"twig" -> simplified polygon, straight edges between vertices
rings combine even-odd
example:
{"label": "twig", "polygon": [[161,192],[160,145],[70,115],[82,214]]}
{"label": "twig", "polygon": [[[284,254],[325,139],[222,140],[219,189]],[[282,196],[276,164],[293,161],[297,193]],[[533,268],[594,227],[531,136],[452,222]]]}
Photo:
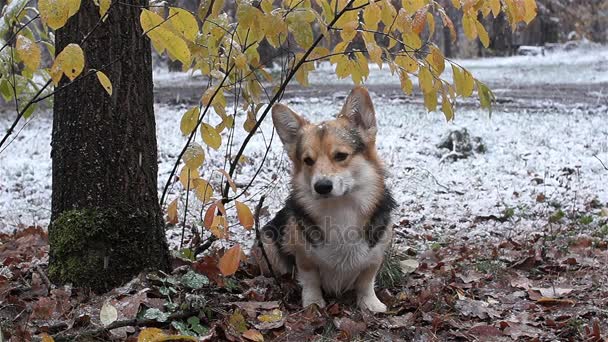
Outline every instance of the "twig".
{"label": "twig", "polygon": [[134,326],[138,327],[143,326],[162,326],[167,325],[172,321],[187,318],[198,314],[199,310],[190,310],[175,313],[169,316],[165,322],[160,322],[154,319],[134,319],[114,321],[114,322],[105,327],[94,329],[89,331],[85,331],[80,333],[67,335],[57,334],[53,336],[55,341],[72,341],[79,340],[79,338],[86,336],[95,336],[110,330],[130,326]]}
{"label": "twig", "polygon": [[34,96],[24,107],[18,114],[12,124],[6,132],[4,136],[0,142],[0,147],[3,145],[12,133],[15,128],[25,113],[29,108],[29,107],[35,103],[34,100],[39,97],[42,92],[50,85],[51,81],[50,79],[49,79],[44,86],[42,86],[39,90]]}
{"label": "twig", "polygon": [[256,239],[269,270],[270,273],[275,280],[276,284],[280,286],[280,282],[275,273],[265,250],[263,241],[261,240],[260,227],[259,219],[262,206],[265,199],[265,195],[262,195],[256,207],[254,217],[255,227]]}
{"label": "twig", "polygon": [[191,171],[192,170],[188,169],[188,174],[186,182],[187,182],[186,200],[185,204],[184,215],[182,226],[182,229],[180,243],[180,250],[182,249],[186,224],[188,206],[189,202],[190,182]]}
{"label": "twig", "polygon": [[41,277],[47,287],[47,295],[53,286],[46,274],[44,272],[38,264],[37,266],[36,264],[35,269]]}
{"label": "twig", "polygon": [[593,156],[600,162],[600,163],[605,170],[608,171],[608,168],[600,158],[596,155]]}
{"label": "twig", "polygon": [[[314,49],[321,41],[326,36],[322,33],[321,33],[297,63],[291,70],[263,112],[252,129],[248,134],[241,145],[230,166],[229,175],[233,176],[240,158],[243,154],[245,149],[252,138],[271,109],[272,105],[279,100],[284,90],[295,75],[297,70],[299,70],[313,51]],[[354,0],[349,0],[345,7],[338,13],[334,17],[332,21],[328,25],[328,29],[332,29],[333,25],[338,21],[347,10],[354,2]],[[223,198],[227,198],[229,190],[229,184],[227,181],[222,194]]]}

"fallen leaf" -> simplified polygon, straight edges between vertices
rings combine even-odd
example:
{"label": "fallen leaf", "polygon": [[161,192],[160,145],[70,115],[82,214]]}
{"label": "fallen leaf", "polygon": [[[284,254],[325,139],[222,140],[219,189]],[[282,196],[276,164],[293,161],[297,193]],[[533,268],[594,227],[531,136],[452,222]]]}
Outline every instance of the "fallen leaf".
{"label": "fallen leaf", "polygon": [[412,259],[405,259],[407,260],[402,260],[401,259],[400,264],[402,271],[406,274],[413,273],[418,268],[419,264],[418,260]]}
{"label": "fallen leaf", "polygon": [[139,334],[137,340],[137,342],[148,342],[159,341],[163,338],[167,337],[167,336],[161,329],[155,328],[144,328]]}
{"label": "fallen leaf", "polygon": [[253,341],[259,342],[263,342],[264,340],[264,338],[262,334],[258,331],[253,329],[250,329],[242,333],[242,336],[247,339]]}
{"label": "fallen leaf", "polygon": [[260,330],[264,330],[275,329],[279,328],[283,326],[285,322],[285,317],[280,309],[275,309],[259,316],[258,317],[259,323],[254,324],[255,327]]}
{"label": "fallen leaf", "polygon": [[105,326],[107,326],[117,320],[118,316],[118,312],[116,308],[112,305],[106,302],[103,305],[100,312],[100,319],[101,323]]}
{"label": "fallen leaf", "polygon": [[479,337],[483,338],[483,340],[487,340],[488,337],[493,337],[502,336],[503,334],[499,329],[493,326],[489,325],[478,325],[469,329],[468,333],[473,335]]}
{"label": "fallen leaf", "polygon": [[247,325],[245,319],[242,314],[239,310],[235,310],[233,314],[230,316],[228,321],[230,325],[236,331],[240,333],[243,333],[248,330]]}
{"label": "fallen leaf", "polygon": [[414,314],[410,312],[404,315],[398,316],[390,316],[385,319],[382,325],[389,329],[397,329],[404,328],[412,326],[415,321]]}
{"label": "fallen leaf", "polygon": [[575,289],[571,288],[567,288],[555,287],[550,287],[544,288],[534,287],[530,288],[533,290],[539,291],[540,293],[543,297],[554,298],[558,298],[570,293]]}
{"label": "fallen leaf", "polygon": [[338,330],[345,332],[348,336],[349,339],[356,337],[362,332],[366,330],[367,326],[364,322],[357,322],[347,317],[337,318],[337,316],[334,320],[334,324]]}
{"label": "fallen leaf", "polygon": [[279,302],[277,301],[262,302],[258,301],[250,301],[246,302],[233,302],[229,304],[234,305],[245,311],[249,317],[257,317],[257,311],[266,310],[271,310],[275,309],[279,307]]}
{"label": "fallen leaf", "polygon": [[457,300],[456,304],[456,308],[465,316],[472,317],[476,317],[482,319],[499,317],[500,313],[494,309],[486,302],[478,300],[475,300],[465,297],[466,298]]}
{"label": "fallen leaf", "polygon": [[568,299],[563,299],[544,297],[540,297],[537,301],[539,304],[548,306],[553,305],[575,305],[576,301]]}

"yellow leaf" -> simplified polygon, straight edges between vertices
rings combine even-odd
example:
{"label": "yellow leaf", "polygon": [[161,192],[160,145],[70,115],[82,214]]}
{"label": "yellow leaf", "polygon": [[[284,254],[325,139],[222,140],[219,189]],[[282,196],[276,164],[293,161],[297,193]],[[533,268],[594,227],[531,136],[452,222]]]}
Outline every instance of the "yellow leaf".
{"label": "yellow leaf", "polygon": [[419,35],[413,32],[407,32],[403,33],[403,38],[405,43],[408,50],[415,49],[420,49],[422,46],[422,40],[421,40]]}
{"label": "yellow leaf", "polygon": [[216,150],[218,150],[221,145],[221,137],[215,129],[214,127],[207,123],[202,123],[200,131],[204,142],[210,147]]}
{"label": "yellow leaf", "polygon": [[374,30],[374,31],[378,29],[378,24],[381,18],[381,11],[380,6],[373,2],[363,10],[363,18],[366,28],[370,30]]}
{"label": "yellow leaf", "polygon": [[107,76],[106,74],[101,71],[96,71],[96,75],[99,81],[102,86],[111,97],[113,91],[112,84],[110,80]]}
{"label": "yellow leaf", "polygon": [[273,310],[267,313],[258,316],[258,321],[266,323],[275,322],[279,321],[283,319],[283,312],[279,309],[273,309]]}
{"label": "yellow leaf", "polygon": [[68,16],[70,17],[76,14],[80,8],[81,4],[81,0],[67,0],[68,12]]}
{"label": "yellow leaf", "polygon": [[244,70],[247,66],[247,57],[245,54],[238,52],[236,57],[235,58],[235,64],[236,68],[240,70]]}
{"label": "yellow leaf", "polygon": [[242,333],[242,336],[247,339],[256,342],[263,342],[264,340],[264,338],[262,334],[258,331],[254,329],[250,329]]}
{"label": "yellow leaf", "polygon": [[239,244],[236,244],[225,252],[223,256],[220,259],[218,263],[218,267],[221,273],[225,276],[229,276],[234,274],[238,269],[242,253],[241,252],[241,248]]}
{"label": "yellow leaf", "polygon": [[225,216],[214,216],[213,219],[211,226],[209,229],[212,234],[219,239],[228,238],[228,236],[227,225]]}
{"label": "yellow leaf", "polygon": [[537,14],[537,7],[536,0],[524,0],[524,6],[525,10],[524,21],[528,24],[533,21]]}
{"label": "yellow leaf", "polygon": [[99,0],[99,9],[100,17],[104,19],[103,20],[104,22],[107,18],[105,16],[111,5],[111,1],[113,0]]}
{"label": "yellow leaf", "polygon": [[79,45],[72,43],[67,45],[61,53],[56,57],[51,70],[52,77],[55,84],[58,84],[62,73],[66,75],[71,81],[79,75],[80,75],[84,68],[85,61],[83,52]]}
{"label": "yellow leaf", "polygon": [[53,30],[56,30],[64,26],[70,16],[70,11],[73,6],[70,5],[70,0],[38,0],[38,8],[42,21]]}
{"label": "yellow leaf", "polygon": [[161,329],[155,328],[144,328],[139,334],[137,340],[137,342],[155,342],[159,340],[161,338],[163,338],[167,336]]}
{"label": "yellow leaf", "polygon": [[168,219],[167,223],[175,225],[179,222],[178,216],[177,205],[177,199],[174,199],[169,205],[167,211]]}
{"label": "yellow leaf", "polygon": [[405,9],[407,13],[411,15],[417,11],[425,5],[425,1],[423,0],[402,0],[402,7]]}
{"label": "yellow leaf", "polygon": [[466,97],[468,97],[472,95],[474,88],[474,79],[471,73],[467,70],[463,70],[463,90],[462,95]]}
{"label": "yellow leaf", "polygon": [[384,0],[382,3],[382,8],[381,15],[382,21],[385,25],[384,32],[387,33],[391,26],[394,22],[397,15],[397,12],[395,8],[391,3],[390,0]]}
{"label": "yellow leaf", "polygon": [[42,333],[40,336],[42,342],[54,342],[54,338],[46,333]]}
{"label": "yellow leaf", "polygon": [[16,42],[16,51],[18,56],[23,62],[27,71],[33,72],[38,69],[41,59],[41,52],[40,48],[37,44],[26,37],[22,35],[18,35]]}
{"label": "yellow leaf", "polygon": [[437,47],[433,45],[430,49],[431,51],[429,55],[427,56],[427,60],[432,67],[436,75],[438,75],[442,74],[445,68],[445,61],[444,57]]}
{"label": "yellow leaf", "polygon": [[428,12],[426,15],[426,20],[428,24],[430,37],[431,37],[434,35],[435,31],[435,21],[434,17],[432,13]]}
{"label": "yellow leaf", "polygon": [[383,63],[382,62],[382,49],[374,42],[367,42],[366,40],[366,47],[369,55],[370,61],[374,62],[375,63],[380,67],[378,68],[382,68]]}
{"label": "yellow leaf", "polygon": [[464,79],[463,72],[460,68],[453,64],[452,63],[453,78],[453,82],[456,89],[457,94],[462,95],[463,95],[464,83]]}
{"label": "yellow leaf", "polygon": [[235,201],[236,208],[239,221],[243,227],[250,231],[253,226],[254,226],[254,218],[252,213],[249,207],[243,203],[238,201]]}
{"label": "yellow leaf", "polygon": [[411,95],[413,91],[413,84],[407,73],[403,71],[399,73],[400,78],[401,88],[403,92],[409,95]]}
{"label": "yellow leaf", "polygon": [[204,204],[210,201],[212,196],[213,196],[213,189],[211,185],[206,181],[202,179],[198,178],[193,180],[193,184],[197,198]]}
{"label": "yellow leaf", "polygon": [[169,22],[173,29],[185,38],[191,41],[195,40],[199,30],[198,24],[196,18],[188,11],[181,8],[174,7],[170,7],[169,12]]}
{"label": "yellow leaf", "polygon": [[140,23],[144,31],[150,39],[157,52],[162,53],[166,50],[170,58],[173,60],[177,59],[185,66],[189,66],[191,62],[191,54],[187,44],[183,39],[168,29],[165,20],[157,14],[146,9],[143,9],[140,16]]}
{"label": "yellow leaf", "polygon": [[492,113],[492,103],[495,99],[495,97],[493,93],[486,85],[481,82],[477,81],[478,97],[479,95],[480,103],[482,108],[488,109],[488,110],[491,116]]}
{"label": "yellow leaf", "polygon": [[453,108],[451,103],[444,92],[442,100],[442,111],[447,121],[449,121],[453,120],[454,115]]}
{"label": "yellow leaf", "polygon": [[340,34],[344,42],[348,42],[352,41],[355,36],[357,32],[358,22],[356,21],[352,21],[346,23],[343,28],[340,32]]}
{"label": "yellow leaf", "polygon": [[485,48],[488,48],[490,43],[489,36],[483,25],[478,21],[475,21],[475,23],[479,38]]}
{"label": "yellow leaf", "polygon": [[224,0],[215,0],[213,3],[211,14],[212,17],[217,17],[221,12],[224,7]]}
{"label": "yellow leaf", "polygon": [[246,132],[251,132],[255,126],[256,124],[256,120],[255,116],[252,111],[248,111],[247,116],[247,118],[243,124],[243,127]]}
{"label": "yellow leaf", "polygon": [[198,120],[200,112],[199,107],[193,107],[186,111],[183,115],[181,119],[180,128],[183,135],[187,135],[191,134],[196,127]]}
{"label": "yellow leaf", "polygon": [[494,18],[496,18],[500,13],[501,9],[501,5],[500,0],[490,0],[490,5]]}
{"label": "yellow leaf", "polygon": [[466,13],[463,17],[462,21],[463,29],[464,32],[466,37],[470,40],[474,40],[477,36],[476,24],[475,23],[477,20],[470,15]]}
{"label": "yellow leaf", "polygon": [[182,158],[185,164],[192,169],[198,169],[203,163],[205,158],[205,154],[203,149],[201,145],[195,142],[192,142],[185,152]]}
{"label": "yellow leaf", "polygon": [[421,89],[424,94],[427,94],[433,91],[433,76],[429,69],[425,66],[421,67],[418,75],[419,81],[419,85]]}
{"label": "yellow leaf", "polygon": [[435,111],[437,106],[437,93],[433,88],[433,90],[429,92],[424,94],[424,102],[425,106],[429,112]]}
{"label": "yellow leaf", "polygon": [[292,33],[295,40],[298,45],[304,49],[308,49],[312,45],[313,41],[313,33],[311,25],[307,20],[306,15],[303,11],[295,11],[297,12],[292,12],[287,16],[288,28]]}
{"label": "yellow leaf", "polygon": [[270,13],[274,9],[273,2],[272,0],[263,0],[260,2],[260,6],[262,9],[266,14]]}
{"label": "yellow leaf", "polygon": [[456,9],[460,9],[462,5],[460,0],[451,0],[451,1],[453,5]]}
{"label": "yellow leaf", "polygon": [[395,63],[406,71],[410,73],[415,73],[418,69],[419,65],[417,61],[408,55],[403,55],[395,57]]}
{"label": "yellow leaf", "polygon": [[196,169],[191,168],[187,165],[185,165],[180,172],[179,177],[179,179],[184,189],[193,189],[194,187],[193,181],[199,178],[200,174],[198,170]]}

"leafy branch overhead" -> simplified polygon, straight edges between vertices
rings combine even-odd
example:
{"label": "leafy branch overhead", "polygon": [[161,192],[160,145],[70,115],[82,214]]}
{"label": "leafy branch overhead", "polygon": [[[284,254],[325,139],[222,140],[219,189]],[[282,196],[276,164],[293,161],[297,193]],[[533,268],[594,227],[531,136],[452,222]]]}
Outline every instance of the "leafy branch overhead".
{"label": "leafy branch overhead", "polygon": [[[537,14],[536,0],[400,0],[364,0],[238,1],[229,4],[222,0],[203,1],[196,14],[181,8],[156,5],[141,9],[139,24],[156,51],[180,62],[184,71],[199,72],[208,80],[207,88],[201,91],[199,104],[185,111],[180,122],[181,133],[189,137],[163,190],[162,203],[175,174],[179,175],[181,186],[206,206],[203,225],[217,239],[229,239],[229,220],[234,219],[247,230],[253,226],[253,215],[244,201],[237,201],[235,207],[224,206],[242,195],[233,180],[238,164],[244,160],[245,147],[266,116],[271,106],[280,99],[288,83],[294,78],[303,86],[309,85],[309,76],[321,62],[329,62],[338,78],[351,78],[354,84],[362,84],[369,78],[371,63],[390,70],[406,94],[413,94],[415,87],[420,88],[427,111],[441,110],[448,121],[454,119],[456,100],[477,94],[481,107],[490,110],[495,97],[490,88],[456,62],[445,57],[433,40],[435,32],[442,26],[450,32],[453,41],[457,39],[457,30],[445,7],[451,6],[462,14],[462,31],[469,40],[478,40],[487,48],[491,42],[483,23],[504,13],[514,31],[520,24],[529,24]],[[61,29],[80,10],[81,0],[39,0],[37,8],[28,6],[29,1],[14,0],[2,18],[7,24],[0,36],[8,38],[3,44],[0,59],[24,64],[17,70],[1,70],[0,91],[6,101],[15,101],[19,119],[29,117],[34,109],[34,104],[53,93],[43,91],[50,85],[65,87],[95,73],[105,97],[121,90],[112,88],[111,74],[105,70],[87,70],[86,56],[81,46],[90,33],[80,42],[73,42],[60,51],[54,51],[52,30]],[[205,180],[201,175],[206,156],[204,146],[216,151],[226,146],[226,169],[216,170]],[[111,14],[113,6],[136,6],[118,1],[97,0],[100,24]],[[179,200],[175,197],[168,206],[169,222],[177,225]],[[236,130],[247,136],[235,155],[229,147]],[[275,48],[276,54],[269,56],[260,53],[263,41]],[[54,58],[50,65],[44,65],[41,58],[46,49]],[[234,97],[233,113],[229,113],[227,96]],[[28,26],[40,18],[42,28]],[[280,76],[272,70],[273,63],[280,67]],[[235,269],[233,263],[226,263],[225,271]],[[211,115],[216,115],[218,124],[211,125]],[[236,114],[241,110],[245,113],[242,120]],[[240,257],[240,251],[226,254]],[[43,87],[39,80],[50,80]],[[11,128],[0,144],[13,132]],[[3,69],[16,63],[4,63]]]}

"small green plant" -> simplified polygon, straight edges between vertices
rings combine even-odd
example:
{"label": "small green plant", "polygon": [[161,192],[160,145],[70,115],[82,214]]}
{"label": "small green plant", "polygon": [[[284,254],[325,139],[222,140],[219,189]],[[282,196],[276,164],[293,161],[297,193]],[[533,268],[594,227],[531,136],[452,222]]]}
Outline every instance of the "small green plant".
{"label": "small green plant", "polygon": [[592,223],[593,221],[593,217],[589,215],[583,215],[579,220],[580,224],[584,225],[588,225]]}
{"label": "small green plant", "polygon": [[500,261],[496,260],[480,260],[475,263],[475,266],[476,270],[482,273],[489,274],[493,274],[504,268],[504,263]]}
{"label": "small green plant", "polygon": [[608,224],[605,224],[596,230],[593,234],[593,236],[603,239],[604,239],[608,238]]}
{"label": "small green plant", "polygon": [[509,219],[513,217],[515,213],[515,212],[514,208],[508,207],[503,211],[503,216],[505,219]]}
{"label": "small green plant", "polygon": [[391,288],[403,283],[406,274],[403,270],[403,266],[401,265],[401,261],[407,259],[408,257],[399,251],[398,251],[393,248],[391,248],[386,252],[384,261],[378,273],[377,278],[378,285],[383,288]]}
{"label": "small green plant", "polygon": [[549,218],[549,223],[557,223],[561,221],[565,216],[565,213],[560,209],[559,209],[553,213]]}

